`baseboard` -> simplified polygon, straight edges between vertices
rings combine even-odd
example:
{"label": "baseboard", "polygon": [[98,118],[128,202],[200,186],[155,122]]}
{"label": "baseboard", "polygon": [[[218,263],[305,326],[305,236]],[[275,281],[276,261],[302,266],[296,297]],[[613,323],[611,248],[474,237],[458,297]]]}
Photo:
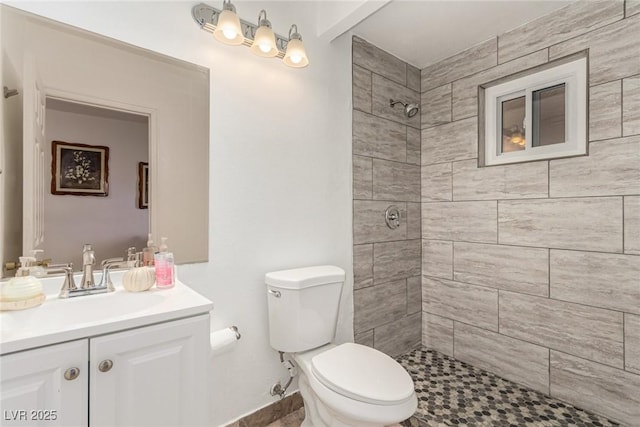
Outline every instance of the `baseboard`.
{"label": "baseboard", "polygon": [[303,406],[303,401],[299,392],[296,392],[291,395],[270,405],[262,408],[253,413],[248,415],[233,423],[228,425],[227,427],[265,427],[274,422],[297,410]]}

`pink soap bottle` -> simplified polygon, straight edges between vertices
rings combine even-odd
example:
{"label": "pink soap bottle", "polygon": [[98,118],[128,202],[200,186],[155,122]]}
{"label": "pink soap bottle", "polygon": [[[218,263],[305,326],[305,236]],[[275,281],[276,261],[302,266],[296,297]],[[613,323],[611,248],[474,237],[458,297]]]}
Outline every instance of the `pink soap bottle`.
{"label": "pink soap bottle", "polygon": [[166,243],[167,237],[161,237],[161,244],[159,248],[159,252],[154,255],[154,262],[156,282],[156,287],[162,289],[172,288],[175,284],[174,269],[174,258],[173,253],[169,252]]}

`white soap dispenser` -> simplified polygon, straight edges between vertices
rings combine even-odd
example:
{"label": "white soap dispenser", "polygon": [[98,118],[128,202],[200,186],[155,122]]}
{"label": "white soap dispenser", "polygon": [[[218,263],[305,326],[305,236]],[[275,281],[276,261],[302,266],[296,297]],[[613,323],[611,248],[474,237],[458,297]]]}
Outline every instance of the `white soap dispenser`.
{"label": "white soap dispenser", "polygon": [[42,292],[42,285],[40,281],[29,274],[30,269],[35,262],[35,257],[20,257],[21,266],[17,271],[16,276],[2,286],[0,293],[0,308],[3,310],[16,310],[34,307],[43,303],[46,298]]}

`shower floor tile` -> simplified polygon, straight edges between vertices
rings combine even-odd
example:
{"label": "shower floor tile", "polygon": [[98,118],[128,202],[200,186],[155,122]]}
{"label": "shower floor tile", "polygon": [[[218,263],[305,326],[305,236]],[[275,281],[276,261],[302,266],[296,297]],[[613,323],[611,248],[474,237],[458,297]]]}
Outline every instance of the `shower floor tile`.
{"label": "shower floor tile", "polygon": [[455,426],[491,427],[495,426],[532,427],[578,426],[582,427],[619,426],[619,424],[524,387],[435,351],[420,348],[396,358],[410,374],[414,381],[418,398],[418,409],[413,417],[401,424],[408,427]]}

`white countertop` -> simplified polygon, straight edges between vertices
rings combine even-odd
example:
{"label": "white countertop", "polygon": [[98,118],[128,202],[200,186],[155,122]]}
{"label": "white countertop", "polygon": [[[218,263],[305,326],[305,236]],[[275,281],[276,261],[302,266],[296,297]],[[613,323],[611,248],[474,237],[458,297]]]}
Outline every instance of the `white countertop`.
{"label": "white countertop", "polygon": [[154,287],[145,292],[134,293],[125,291],[120,285],[123,272],[114,272],[111,277],[116,288],[116,292],[62,299],[57,296],[64,277],[54,277],[41,279],[47,299],[41,306],[25,310],[0,312],[0,355],[37,347],[104,334],[195,315],[208,313],[213,307],[213,303],[178,280],[174,288],[161,290]]}

